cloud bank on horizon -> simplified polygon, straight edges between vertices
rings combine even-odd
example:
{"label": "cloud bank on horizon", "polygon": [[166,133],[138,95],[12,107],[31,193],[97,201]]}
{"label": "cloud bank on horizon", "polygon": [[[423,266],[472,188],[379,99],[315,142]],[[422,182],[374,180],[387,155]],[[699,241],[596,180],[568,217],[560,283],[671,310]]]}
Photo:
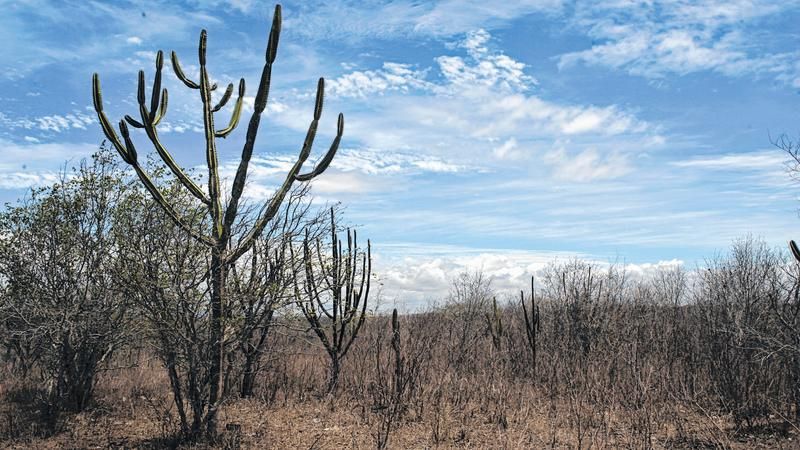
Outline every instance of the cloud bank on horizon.
{"label": "cloud bank on horizon", "polygon": [[[800,38],[792,26],[800,16],[800,1],[717,0],[605,1],[533,0],[493,5],[477,1],[340,1],[283,3],[284,25],[271,95],[250,180],[250,199],[265,197],[296,152],[311,114],[316,77],[326,76],[328,94],[319,143],[334,135],[336,111],[346,113],[345,141],[330,169],[311,189],[319,201],[344,201],[348,218],[376,243],[376,265],[388,299],[413,302],[443,295],[452,276],[463,270],[484,270],[501,289],[512,289],[553,259],[578,256],[601,261],[624,261],[633,271],[681,263],[691,265],[728,246],[734,238],[752,234],[778,246],[797,233],[797,199],[784,154],[770,143],[780,133],[798,134],[800,118],[796,100],[800,87]],[[121,2],[32,0],[9,5],[0,20],[0,37],[9,44],[0,49],[0,199],[13,202],[30,187],[54,182],[63,163],[89,156],[103,139],[91,107],[90,76],[99,71],[110,117],[133,112],[137,70],[151,74],[156,50],[176,50],[191,74],[199,29],[209,29],[209,68],[215,79],[226,83],[242,76],[254,87],[263,61],[271,9],[254,0],[205,0]],[[165,84],[170,90],[170,112],[160,128],[175,157],[185,166],[203,165],[199,101],[165,69]],[[236,133],[221,145],[222,170],[235,168],[243,133]]]}

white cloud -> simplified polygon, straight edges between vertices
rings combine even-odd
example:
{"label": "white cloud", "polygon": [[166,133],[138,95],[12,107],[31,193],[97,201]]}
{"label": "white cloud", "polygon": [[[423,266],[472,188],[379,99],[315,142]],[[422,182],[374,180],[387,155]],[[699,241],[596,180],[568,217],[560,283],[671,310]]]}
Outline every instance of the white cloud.
{"label": "white cloud", "polygon": [[507,90],[525,91],[537,83],[534,78],[524,73],[526,65],[501,53],[490,52],[487,46],[492,36],[485,30],[480,29],[467,34],[463,41],[452,44],[449,48],[460,47],[466,49],[471,61],[458,56],[441,56],[436,58],[441,75],[449,82],[448,91],[454,93],[466,88],[477,86]]}
{"label": "white cloud", "polygon": [[326,171],[324,175],[317,178],[313,181],[311,192],[316,195],[331,196],[335,196],[345,194],[363,194],[375,191],[375,183],[377,180],[367,178],[362,175],[350,172],[340,172],[333,170]]}
{"label": "white cloud", "polygon": [[577,3],[575,16],[569,19],[576,28],[584,30],[596,42],[590,48],[560,55],[559,67],[563,69],[579,63],[603,66],[624,70],[635,75],[657,78],[672,74],[682,75],[700,71],[715,71],[727,76],[756,75],[771,75],[780,81],[791,84],[796,82],[800,73],[796,63],[798,52],[771,53],[759,48],[753,30],[747,28],[763,18],[778,13],[798,2],[774,2],[755,0],[705,0],[701,2],[688,2],[680,0],[658,0],[650,2],[634,2]]}
{"label": "white cloud", "polygon": [[26,143],[20,144],[0,138],[0,146],[4,158],[0,162],[0,189],[14,190],[25,189],[31,187],[49,185],[58,180],[59,173],[52,169],[61,166],[70,161],[74,162],[82,158],[88,157],[98,149],[97,144],[81,144],[41,143],[37,140],[25,139]]}
{"label": "white cloud", "polygon": [[75,129],[86,130],[88,126],[96,122],[95,116],[75,110],[66,114],[54,114],[35,117],[10,117],[0,111],[0,123],[7,129],[15,129],[38,130],[44,132],[60,133],[68,130]]}
{"label": "white cloud", "polygon": [[[428,154],[448,161],[457,161],[457,165],[483,167],[510,161],[526,161],[543,155],[535,150],[569,135],[574,140],[573,149],[583,151],[592,146],[583,156],[594,170],[593,178],[608,178],[626,173],[618,167],[596,166],[606,162],[610,136],[616,136],[611,163],[618,164],[626,161],[621,154],[629,149],[641,150],[641,142],[646,141],[658,146],[666,143],[652,139],[658,129],[616,106],[570,105],[545,99],[535,94],[536,80],[528,74],[526,64],[493,49],[491,36],[486,30],[476,30],[448,46],[455,52],[466,51],[466,55],[451,54],[435,57],[436,66],[424,69],[413,69],[403,64],[384,63],[381,69],[350,72],[332,81],[333,103],[338,97],[369,98],[362,108],[355,108],[350,104],[346,120],[345,140],[355,140],[367,148],[379,150],[383,154],[397,153]],[[276,121],[299,131],[306,127],[307,113],[299,106],[290,106],[276,115]],[[455,169],[449,166],[429,162],[420,167],[428,169]],[[332,128],[331,119],[322,118],[321,131]],[[628,140],[635,140],[637,145],[625,145]]]}
{"label": "white cloud", "polygon": [[367,174],[412,174],[416,172],[430,172],[453,173],[471,169],[467,166],[451,163],[440,158],[426,155],[398,152],[385,152],[374,149],[346,149],[338,153],[331,166],[345,172],[358,171]]}
{"label": "white cloud", "polygon": [[144,42],[143,41],[140,37],[136,36],[131,36],[127,38],[126,41],[129,44],[136,45],[140,45]]}
{"label": "white cloud", "polygon": [[[336,201],[352,195],[363,195],[396,190],[400,180],[430,173],[453,173],[468,170],[467,166],[453,164],[436,157],[406,153],[387,153],[369,149],[340,149],[330,166],[323,175],[314,179],[311,185],[314,196],[323,201]],[[248,171],[248,184],[243,195],[248,199],[259,200],[271,197],[296,160],[296,155],[284,155],[265,154],[253,156]],[[222,162],[220,166],[220,176],[224,184],[232,182],[239,164],[239,159]],[[316,160],[307,160],[303,172],[309,171],[316,165]],[[193,168],[202,178],[206,169],[203,165]]]}
{"label": "white cloud", "polygon": [[382,94],[388,91],[396,91],[407,92],[412,89],[420,89],[425,88],[429,85],[425,80],[425,71],[413,70],[409,64],[384,63],[382,70],[354,71],[332,80],[328,80],[326,91],[331,95],[337,97],[356,97],[365,98],[370,95],[377,94]]}
{"label": "white cloud", "polygon": [[[308,2],[287,14],[285,24],[287,31],[301,34],[314,39],[356,39],[424,36],[448,37],[481,28],[502,26],[513,19],[533,13],[559,14],[563,0],[528,0],[488,3],[481,0],[451,0],[422,2],[400,0],[396,1],[358,2],[351,1],[329,2]],[[332,16],[341,20],[331,20]]]}
{"label": "white cloud", "polygon": [[521,154],[518,150],[518,143],[515,138],[511,137],[503,142],[500,146],[496,147],[492,150],[492,154],[499,159],[515,159],[520,158]]}
{"label": "white cloud", "polygon": [[7,190],[17,190],[38,187],[42,187],[51,185],[59,181],[60,177],[58,173],[50,171],[36,171],[24,172],[20,171],[14,172],[7,172],[0,170],[0,189]]}
{"label": "white cloud", "polygon": [[748,171],[768,169],[775,170],[784,168],[787,161],[787,155],[783,154],[778,150],[768,150],[748,153],[732,153],[719,155],[711,157],[703,157],[671,162],[671,166],[714,170],[744,170]]}
{"label": "white cloud", "polygon": [[554,171],[553,176],[557,179],[568,181],[586,182],[617,178],[629,173],[632,169],[626,157],[618,153],[612,153],[606,157],[601,156],[597,150],[591,148],[578,152],[570,152],[562,145],[546,154],[543,159]]}
{"label": "white cloud", "polygon": [[425,300],[441,300],[446,296],[452,281],[464,272],[473,273],[479,270],[490,280],[493,288],[502,293],[513,293],[530,284],[530,276],[556,260],[565,260],[579,256],[575,253],[562,252],[532,251],[466,247],[416,243],[383,243],[375,249],[374,271],[383,285],[385,297],[391,300],[396,300],[406,307],[411,309],[423,305]]}
{"label": "white cloud", "polygon": [[500,298],[517,298],[520,290],[529,291],[531,275],[539,278],[549,266],[581,258],[605,271],[613,265],[625,270],[631,279],[644,279],[659,271],[672,269],[684,266],[684,262],[676,259],[642,263],[617,263],[578,253],[525,250],[478,248],[417,243],[384,243],[377,247],[374,253],[375,260],[373,266],[378,279],[382,283],[384,298],[406,309],[424,308],[429,300],[440,301],[446,297],[453,281],[461,274],[481,272]]}
{"label": "white cloud", "polygon": [[36,165],[40,164],[46,166],[59,165],[70,159],[86,157],[97,151],[99,145],[87,143],[41,143],[19,144],[0,138],[0,147],[2,151],[3,158],[0,162],[0,168],[18,166],[25,164],[30,165]]}

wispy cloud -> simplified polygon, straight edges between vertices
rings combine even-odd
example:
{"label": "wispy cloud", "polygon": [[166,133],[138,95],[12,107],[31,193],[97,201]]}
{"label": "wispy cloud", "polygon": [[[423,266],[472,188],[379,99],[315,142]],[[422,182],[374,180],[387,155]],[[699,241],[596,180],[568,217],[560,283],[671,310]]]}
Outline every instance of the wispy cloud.
{"label": "wispy cloud", "polygon": [[767,170],[774,171],[784,166],[787,162],[787,156],[776,150],[766,150],[762,151],[746,153],[731,153],[719,155],[711,157],[699,157],[686,160],[674,161],[669,164],[679,167],[713,170],[748,170],[746,171],[769,169]]}
{"label": "wispy cloud", "polygon": [[632,168],[626,157],[617,153],[612,153],[604,157],[599,154],[596,150],[591,148],[575,153],[568,152],[564,145],[547,153],[544,158],[545,162],[553,168],[555,179],[583,182],[618,178],[630,172]]}
{"label": "wispy cloud", "polygon": [[41,143],[36,140],[24,139],[25,143],[18,143],[0,138],[0,146],[3,158],[0,162],[0,189],[17,191],[39,186],[49,185],[59,180],[59,168],[69,163],[76,164],[80,159],[88,157],[98,149],[98,145],[86,144]]}
{"label": "wispy cloud", "polygon": [[[547,158],[542,151],[550,148],[565,135],[571,137],[570,152],[578,154],[579,172],[593,172],[588,176],[569,174],[566,164],[558,177],[566,179],[610,178],[624,175],[629,165],[624,155],[626,138],[636,136],[636,141],[649,140],[659,132],[657,128],[616,105],[603,106],[566,104],[545,99],[535,93],[539,83],[528,72],[527,65],[495,49],[491,36],[486,30],[476,30],[447,46],[452,53],[434,58],[436,66],[412,69],[407,63],[384,63],[380,69],[349,72],[331,81],[333,97],[357,98],[359,107],[347,115],[347,138],[387,154],[391,152],[425,154],[458,161],[460,165],[489,166],[512,161],[542,161],[556,165],[567,155],[552,151]],[[277,114],[278,121],[301,131],[307,120],[300,106],[291,106]],[[607,146],[612,136],[616,139],[613,152]]]}
{"label": "wispy cloud", "polygon": [[[336,112],[346,114],[344,140],[329,170],[312,184],[312,194],[319,202],[342,201],[347,205],[346,220],[362,225],[375,244],[376,270],[382,272],[387,292],[409,292],[409,298],[440,297],[458,271],[485,268],[499,288],[516,290],[548,260],[579,255],[601,261],[619,255],[642,265],[697,260],[749,232],[781,243],[797,229],[796,188],[786,174],[781,151],[760,151],[769,143],[767,130],[791,132],[796,126],[795,92],[800,66],[793,27],[800,1],[733,0],[575,1],[539,0],[498,3],[448,0],[284,1],[284,5],[284,28],[267,111],[263,116],[246,194],[254,204],[270,197],[295,159],[312,116],[316,77],[326,78],[325,110],[306,171],[325,153],[336,129]],[[91,155],[103,137],[90,106],[90,73],[96,69],[102,77],[106,110],[114,122],[126,114],[136,115],[136,71],[142,67],[150,84],[156,49],[177,50],[188,76],[197,77],[197,32],[208,28],[211,77],[222,86],[244,75],[248,88],[241,127],[219,145],[219,158],[227,188],[235,171],[261,70],[272,5],[252,0],[201,0],[117,2],[31,0],[10,4],[0,19],[0,39],[10,43],[0,55],[0,133],[0,186],[6,199],[14,199],[23,187],[50,182],[64,162]],[[184,88],[166,65],[163,84],[170,92],[169,113],[160,126],[161,137],[177,161],[205,173],[199,92]],[[142,159],[153,149],[141,129],[133,132]],[[216,116],[217,127],[228,121],[229,109]]]}
{"label": "wispy cloud", "polygon": [[36,130],[46,132],[60,133],[72,129],[77,129],[86,130],[88,126],[97,122],[95,116],[74,109],[71,113],[61,114],[53,114],[36,117],[19,117],[15,118],[11,117],[5,113],[0,112],[0,124],[7,129],[15,129]]}
{"label": "wispy cloud", "polygon": [[59,181],[60,177],[58,173],[49,170],[43,171],[25,171],[7,172],[0,169],[0,189],[11,190],[16,190],[47,186],[51,185]]}
{"label": "wispy cloud", "polygon": [[[315,39],[331,39],[359,40],[370,38],[379,38],[383,39],[418,36],[448,37],[481,28],[502,26],[515,19],[533,13],[558,14],[562,6],[562,0],[528,0],[490,4],[479,0],[451,0],[424,2],[402,0],[364,2],[346,1],[324,2],[305,2],[287,13],[286,31]],[[338,17],[342,20],[330,20]]]}
{"label": "wispy cloud", "polygon": [[[102,57],[107,61],[121,57],[116,53],[123,48],[108,45],[108,37],[113,36],[122,41],[132,36],[143,41],[156,36],[161,40],[183,35],[190,30],[195,31],[198,23],[207,24],[219,23],[218,19],[202,11],[181,9],[181,5],[157,0],[149,0],[135,4],[117,2],[109,3],[94,1],[71,1],[55,2],[44,0],[33,0],[10,4],[0,19],[0,40],[15,43],[7,47],[0,61],[0,76],[13,79],[19,79],[51,65],[57,66],[63,63],[84,64]],[[70,38],[58,40],[58,45],[52,45],[51,38],[63,35]],[[19,17],[25,17],[26,21],[19,21]]]}
{"label": "wispy cloud", "polygon": [[679,0],[660,0],[652,2],[577,2],[575,16],[569,19],[577,29],[583,30],[594,40],[599,41],[588,49],[570,52],[560,56],[558,65],[563,69],[579,63],[603,66],[626,71],[631,74],[654,78],[662,78],[671,74],[683,75],[701,71],[713,71],[728,76],[769,76],[792,85],[800,84],[800,68],[796,63],[798,52],[771,52],[759,46],[757,27],[770,26],[764,19],[798,5],[797,1],[777,2],[754,0],[705,0],[701,2],[690,2]]}

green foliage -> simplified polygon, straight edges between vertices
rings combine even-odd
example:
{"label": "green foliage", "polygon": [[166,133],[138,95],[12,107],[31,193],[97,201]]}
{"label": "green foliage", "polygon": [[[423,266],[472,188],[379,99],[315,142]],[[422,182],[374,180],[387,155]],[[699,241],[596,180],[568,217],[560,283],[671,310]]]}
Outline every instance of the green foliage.
{"label": "green foliage", "polygon": [[119,242],[112,231],[116,224],[115,210],[130,190],[108,151],[102,150],[78,168],[62,174],[61,181],[52,186],[35,190],[18,206],[9,206],[0,215],[0,276],[3,281],[0,320],[4,329],[3,343],[14,356],[15,365],[22,375],[42,377],[48,388],[47,404],[55,411],[63,409],[77,411],[84,409],[90,401],[97,372],[124,340],[128,300],[121,295],[114,278],[119,254]]}

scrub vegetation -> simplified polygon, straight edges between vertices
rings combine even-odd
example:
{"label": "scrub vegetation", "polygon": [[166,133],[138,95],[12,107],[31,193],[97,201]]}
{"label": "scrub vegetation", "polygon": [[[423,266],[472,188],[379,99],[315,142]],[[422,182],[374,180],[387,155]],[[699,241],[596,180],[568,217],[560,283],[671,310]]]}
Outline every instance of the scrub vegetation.
{"label": "scrub vegetation", "polygon": [[[449,294],[421,310],[400,312],[381,308],[371,244],[346,227],[342,208],[316,205],[309,194],[310,185],[333,161],[344,131],[344,117],[339,114],[335,139],[313,168],[305,172],[324,103],[324,80],[319,80],[309,128],[299,154],[272,197],[258,203],[243,194],[262,113],[266,107],[281,28],[281,9],[276,8],[241,158],[228,194],[222,191],[215,142],[233,132],[239,123],[246,89],[242,78],[227,126],[217,130],[214,118],[234,95],[233,83],[218,95],[206,68],[207,33],[200,34],[198,80],[185,74],[174,51],[170,57],[174,74],[202,98],[207,174],[183,170],[158,138],[157,126],[167,113],[168,92],[160,87],[164,55],[158,51],[149,102],[144,72],[139,72],[138,119],[126,115],[114,129],[105,113],[98,74],[93,77],[93,104],[107,141],[92,158],[63,173],[57,184],[35,190],[0,213],[0,446],[18,448],[765,448],[794,447],[800,426],[800,249],[792,242],[789,249],[775,249],[750,236],[734,242],[728,251],[694,268],[664,267],[643,275],[626,273],[625,267],[577,260],[551,263],[514,296],[496,292],[482,273],[465,273],[453,280]],[[129,128],[143,132],[159,158],[141,159]]]}

